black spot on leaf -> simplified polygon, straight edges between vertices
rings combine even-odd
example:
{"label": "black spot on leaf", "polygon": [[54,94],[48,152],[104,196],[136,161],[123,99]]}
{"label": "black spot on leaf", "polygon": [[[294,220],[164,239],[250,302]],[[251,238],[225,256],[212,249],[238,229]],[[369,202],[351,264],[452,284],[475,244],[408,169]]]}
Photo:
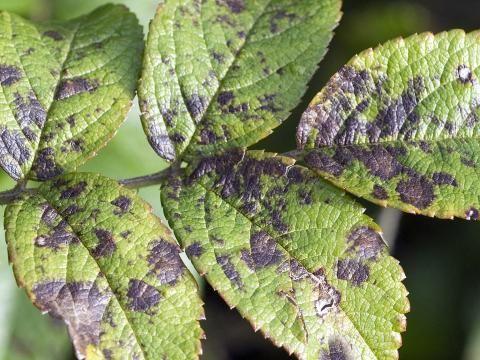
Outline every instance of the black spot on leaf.
{"label": "black spot on leaf", "polygon": [[328,342],[328,349],[322,350],[320,356],[320,360],[348,360],[352,358],[348,354],[347,347],[343,343],[343,342],[336,338],[331,338]]}
{"label": "black spot on leaf", "polygon": [[20,166],[24,164],[31,158],[31,153],[27,145],[26,141],[17,130],[10,131],[5,128],[0,131],[0,155],[8,155],[12,157]]}
{"label": "black spot on leaf", "polygon": [[372,195],[375,198],[381,200],[387,200],[389,197],[387,191],[382,186],[375,184],[373,188]]}
{"label": "black spot on leaf", "polygon": [[141,280],[134,279],[130,279],[129,284],[127,295],[129,299],[129,308],[133,311],[141,312],[145,312],[159,303],[161,299],[161,295],[159,291],[154,287]]}
{"label": "black spot on leaf", "polygon": [[179,247],[175,244],[170,243],[162,239],[153,242],[151,249],[147,258],[148,262],[152,267],[152,270],[159,280],[161,285],[165,284],[174,285],[183,274],[184,270],[184,265],[179,255],[180,251]]}
{"label": "black spot on leaf", "polygon": [[243,0],[217,0],[217,4],[220,5],[225,6],[233,13],[237,14],[242,12],[245,8],[245,1]]}
{"label": "black spot on leaf", "polygon": [[196,258],[200,257],[203,253],[203,249],[200,243],[196,242],[194,242],[186,248],[186,255],[190,258],[194,257]]}
{"label": "black spot on leaf", "polygon": [[383,250],[385,248],[385,244],[381,237],[379,233],[372,229],[366,226],[362,226],[353,230],[348,236],[347,242],[350,246],[349,251],[356,253],[360,259],[375,259]]}
{"label": "black spot on leaf", "polygon": [[55,100],[60,100],[65,99],[78,94],[95,91],[99,85],[97,81],[78,77],[77,78],[69,79],[61,81],[57,89],[55,96]]}
{"label": "black spot on leaf", "polygon": [[18,67],[11,65],[0,64],[0,85],[5,86],[11,86],[22,78],[22,76]]}
{"label": "black spot on leaf", "polygon": [[278,264],[282,259],[282,255],[281,251],[277,249],[277,244],[265,231],[259,231],[252,234],[250,238],[251,254],[252,259],[255,266],[258,269],[276,264]]}
{"label": "black spot on leaf", "polygon": [[225,92],[221,92],[218,96],[217,101],[220,106],[225,106],[231,103],[235,97],[232,91],[223,91]]}
{"label": "black spot on leaf", "polygon": [[225,255],[221,255],[216,257],[216,260],[222,269],[225,275],[229,280],[232,284],[238,288],[243,288],[243,283],[241,279],[240,275],[231,261],[230,257]]}
{"label": "black spot on leaf", "polygon": [[446,185],[457,186],[457,183],[454,177],[450,174],[443,172],[437,172],[432,175],[432,179],[435,185]]}
{"label": "black spot on leaf", "polygon": [[70,199],[78,197],[79,195],[83,193],[87,186],[87,183],[84,181],[80,181],[74,185],[62,191],[60,195],[60,199]]}
{"label": "black spot on leaf", "polygon": [[55,152],[53,148],[48,147],[42,149],[38,151],[36,160],[33,165],[32,168],[38,179],[43,180],[47,180],[55,177],[59,175],[63,172],[62,168],[56,164],[55,159]]}
{"label": "black spot on leaf", "polygon": [[199,115],[201,115],[202,114],[205,108],[206,100],[202,97],[201,97],[197,94],[192,94],[190,98],[187,99],[186,104],[187,108],[189,112],[195,120]]}
{"label": "black spot on leaf", "polygon": [[415,175],[410,177],[406,180],[402,180],[397,184],[396,190],[399,194],[402,201],[406,203],[410,204],[420,209],[424,209],[431,205],[435,198],[433,184],[423,176]]}
{"label": "black spot on leaf", "polygon": [[58,32],[59,31],[52,30],[48,30],[43,33],[43,35],[51,38],[56,41],[60,41],[64,39],[63,35]]}
{"label": "black spot on leaf", "polygon": [[17,92],[15,94],[14,102],[17,116],[17,120],[19,124],[22,129],[29,125],[34,124],[39,128],[42,129],[45,122],[47,116],[46,112],[36,97],[34,93],[30,93],[27,98],[28,99],[23,99]]}
{"label": "black spot on leaf", "polygon": [[355,286],[359,286],[363,283],[368,280],[369,276],[369,268],[363,263],[356,259],[347,259],[343,260],[339,260],[337,263],[337,270],[336,274],[338,279],[345,280],[349,282]]}
{"label": "black spot on leaf", "polygon": [[98,258],[112,255],[116,248],[116,244],[112,233],[104,229],[98,228],[94,229],[94,233],[98,240],[98,243],[92,252],[93,257]]}
{"label": "black spot on leaf", "polygon": [[467,220],[478,220],[479,218],[479,210],[473,207],[471,208],[465,212],[465,216]]}
{"label": "black spot on leaf", "polygon": [[129,197],[122,195],[111,201],[113,202],[110,203],[116,207],[113,211],[114,214],[118,216],[122,215],[128,212],[131,206],[132,201]]}

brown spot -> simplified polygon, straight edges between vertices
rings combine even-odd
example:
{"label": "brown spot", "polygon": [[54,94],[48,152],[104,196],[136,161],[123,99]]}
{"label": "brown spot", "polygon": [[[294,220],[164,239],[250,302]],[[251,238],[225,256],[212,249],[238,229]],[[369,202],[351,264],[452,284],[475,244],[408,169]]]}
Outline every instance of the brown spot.
{"label": "brown spot", "polygon": [[99,85],[97,81],[78,77],[78,78],[69,79],[61,81],[61,82],[58,86],[55,96],[55,100],[60,100],[68,98],[75,95],[87,92],[92,92],[96,90]]}
{"label": "brown spot", "polygon": [[117,207],[113,211],[113,213],[118,216],[122,215],[128,212],[131,206],[131,200],[128,196],[121,195],[115,199],[110,203],[115,206]]}
{"label": "brown spot", "polygon": [[81,181],[79,182],[73,186],[66,189],[62,191],[60,195],[60,199],[70,199],[78,197],[86,188],[87,187],[87,183],[85,181]]}
{"label": "brown spot", "polygon": [[57,250],[62,247],[70,244],[80,242],[77,236],[71,232],[67,222],[65,220],[61,220],[58,224],[56,224],[59,216],[55,209],[53,209],[48,203],[45,207],[40,220],[48,226],[51,229],[49,233],[44,235],[40,235],[35,238],[34,242],[36,246],[41,247],[45,247]]}
{"label": "brown spot", "polygon": [[68,327],[69,333],[73,341],[78,354],[85,356],[87,347],[92,344],[97,345],[100,337],[103,317],[112,296],[110,292],[101,292],[95,283],[89,282],[76,282],[66,283],[63,281],[53,281],[49,282],[38,283],[33,287],[33,291],[35,298],[34,302],[41,310],[49,312],[54,317],[63,319]]}
{"label": "brown spot", "polygon": [[11,86],[22,78],[22,76],[18,67],[11,65],[0,64],[0,85],[5,86]]}
{"label": "brown spot", "polygon": [[179,255],[180,251],[179,247],[175,244],[170,243],[162,239],[154,241],[147,259],[149,263],[153,268],[153,271],[159,280],[161,285],[165,284],[174,285],[183,274],[184,270],[184,265]]}
{"label": "brown spot", "polygon": [[203,253],[203,248],[200,243],[196,242],[194,242],[186,248],[186,255],[190,258],[194,257],[196,258],[200,257]]}
{"label": "brown spot", "polygon": [[431,205],[435,197],[434,193],[433,184],[423,176],[414,175],[406,180],[402,180],[397,184],[396,190],[400,195],[401,200],[406,203],[414,206],[420,209],[424,209]]}
{"label": "brown spot", "polygon": [[56,41],[60,41],[64,39],[63,35],[61,34],[57,31],[54,30],[44,31],[43,35],[51,38]]}
{"label": "brown spot", "polygon": [[389,197],[387,191],[382,186],[375,184],[373,188],[372,195],[374,197],[377,199],[382,200],[387,200]]}
{"label": "brown spot", "polygon": [[55,159],[55,152],[53,148],[48,147],[43,149],[42,149],[37,153],[37,157],[32,167],[32,168],[38,179],[43,180],[47,180],[55,177],[59,175],[63,172],[62,168],[56,164]]}
{"label": "brown spot", "polygon": [[378,177],[383,180],[389,180],[400,174],[403,168],[401,164],[396,160],[394,150],[379,146],[372,146],[370,149],[352,148],[355,157],[359,159],[368,169],[371,174]]}
{"label": "brown spot", "polygon": [[112,233],[104,229],[96,228],[94,231],[95,235],[99,241],[95,248],[92,251],[93,257],[98,258],[106,256],[110,256],[116,249],[116,244]]}
{"label": "brown spot", "polygon": [[231,261],[230,257],[226,255],[216,256],[216,261],[221,267],[225,275],[230,281],[232,284],[239,288],[243,288],[243,283],[241,279],[240,275],[236,269]]}
{"label": "brown spot", "polygon": [[385,244],[381,237],[379,233],[372,229],[366,226],[362,226],[357,228],[350,233],[348,237],[347,241],[350,246],[348,251],[354,252],[358,255],[360,259],[374,259],[382,252],[385,247]]}
{"label": "brown spot", "polygon": [[473,207],[466,211],[465,216],[467,220],[478,220],[479,218],[479,210]]}
{"label": "brown spot", "polygon": [[159,291],[154,287],[141,280],[134,279],[130,279],[129,284],[127,295],[129,299],[129,308],[133,311],[141,312],[145,312],[159,303],[162,297]]}
{"label": "brown spot", "polygon": [[462,156],[461,159],[462,164],[464,164],[464,165],[472,168],[476,167],[476,161],[475,161],[472,159],[468,158],[464,156]]}
{"label": "brown spot", "polygon": [[131,232],[130,230],[127,230],[122,232],[121,231],[120,236],[125,239],[129,237],[128,236],[132,233]]}
{"label": "brown spot", "polygon": [[454,177],[450,174],[443,172],[437,172],[432,175],[432,179],[435,185],[446,185],[457,186],[457,183]]}
{"label": "brown spot", "polygon": [[349,282],[354,286],[358,286],[368,280],[369,276],[369,268],[358,260],[352,259],[346,259],[344,260],[339,260],[337,263],[337,270],[336,275],[338,279],[345,280]]}

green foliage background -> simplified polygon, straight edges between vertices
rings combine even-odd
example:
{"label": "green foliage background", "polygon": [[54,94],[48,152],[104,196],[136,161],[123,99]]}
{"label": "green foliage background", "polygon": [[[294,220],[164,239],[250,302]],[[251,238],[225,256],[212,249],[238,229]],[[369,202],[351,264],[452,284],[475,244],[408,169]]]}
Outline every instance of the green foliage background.
{"label": "green foliage background", "polygon": [[[400,359],[480,359],[480,281],[477,274],[480,261],[479,223],[458,220],[454,222],[401,214],[394,210],[382,211],[371,206],[367,211],[378,218],[391,240],[396,238],[392,254],[399,259],[407,275],[406,286],[409,290],[412,310],[408,317],[408,330],[403,336],[404,345],[400,351]],[[326,58],[312,81],[308,92],[294,114],[271,137],[254,146],[272,151],[286,151],[295,148],[295,129],[301,113],[314,95],[320,90],[331,75],[355,53],[391,38],[428,30],[437,31],[450,28],[462,28],[469,30],[480,28],[478,18],[480,3],[474,0],[443,0],[395,1],[375,0],[363,1],[345,0],[343,8],[344,16]],[[17,289],[7,260],[2,230],[0,238],[0,360],[33,359],[73,359],[73,353],[63,325],[40,314],[30,303],[22,291]],[[282,350],[275,349],[235,313],[230,311],[210,289],[205,288],[207,322],[203,323],[209,341],[204,343],[204,359],[244,359],[289,358]],[[122,126],[117,135],[99,155],[79,170],[97,171],[114,178],[130,177],[157,171],[166,165],[153,151],[145,139],[138,116],[138,108],[135,104],[126,123]],[[111,0],[0,0],[0,9],[12,11],[36,20],[73,18]],[[140,19],[145,28],[153,15],[157,0],[125,0],[112,2],[125,3]],[[147,188],[139,192],[162,215],[157,188]],[[13,187],[13,182],[1,173],[0,180],[0,191]]]}

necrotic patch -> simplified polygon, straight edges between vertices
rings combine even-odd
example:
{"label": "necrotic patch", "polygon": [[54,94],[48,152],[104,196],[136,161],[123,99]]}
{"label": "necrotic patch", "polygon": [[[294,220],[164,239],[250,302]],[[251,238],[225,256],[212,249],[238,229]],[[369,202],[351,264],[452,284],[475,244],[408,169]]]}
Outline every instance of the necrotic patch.
{"label": "necrotic patch", "polygon": [[67,325],[71,337],[79,354],[85,354],[88,345],[93,344],[98,344],[98,340],[100,336],[102,319],[112,296],[110,292],[106,291],[100,291],[95,283],[89,282],[76,282],[66,283],[63,281],[50,281],[36,284],[33,288],[33,293],[35,297],[35,303],[41,310],[49,312],[52,316],[63,319]]}

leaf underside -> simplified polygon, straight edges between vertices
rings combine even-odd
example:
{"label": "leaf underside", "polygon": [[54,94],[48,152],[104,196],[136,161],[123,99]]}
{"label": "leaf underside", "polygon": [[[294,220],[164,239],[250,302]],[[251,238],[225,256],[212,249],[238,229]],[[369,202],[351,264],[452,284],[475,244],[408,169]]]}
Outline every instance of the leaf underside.
{"label": "leaf underside", "polygon": [[222,155],[204,158],[191,167],[185,180],[174,178],[162,189],[162,201],[165,213],[178,239],[196,268],[222,296],[268,338],[302,358],[394,359],[398,357],[397,350],[401,343],[400,333],[405,329],[405,314],[410,308],[402,282],[404,275],[397,261],[389,256],[376,224],[363,213],[363,209],[342,192],[320,179],[311,170],[295,165],[291,159],[261,152],[248,152],[233,150]]}
{"label": "leaf underside", "polygon": [[168,229],[151,212],[150,207],[133,192],[120,186],[114,181],[98,175],[78,173],[61,177],[57,180],[44,183],[35,194],[16,201],[7,207],[5,226],[10,259],[19,286],[24,287],[38,309],[65,320],[79,358],[98,359],[175,359],[196,358],[200,351],[200,339],[203,334],[198,322],[203,312],[195,281],[184,266],[179,256],[180,250]]}
{"label": "leaf underside", "polygon": [[139,88],[139,98],[144,129],[151,145],[160,156],[170,161],[218,152],[229,148],[249,146],[265,137],[288,116],[290,112],[298,103],[306,88],[307,83],[324,54],[340,15],[340,0],[205,0],[167,0],[159,8],[151,24],[146,47],[142,77]]}
{"label": "leaf underside", "polygon": [[466,33],[460,29],[434,35],[427,33],[390,41],[373,50],[368,50],[355,57],[334,76],[323,90],[314,99],[302,117],[297,134],[298,148],[306,150],[305,163],[328,180],[354,194],[381,205],[395,207],[405,211],[444,218],[459,217],[475,220],[479,218],[480,198],[480,138],[480,32]]}
{"label": "leaf underside", "polygon": [[126,7],[117,5],[106,5],[83,17],[65,23],[33,23],[9,12],[0,12],[0,166],[15,180],[27,177],[32,179],[45,180],[74,169],[96,153],[113,135],[124,119],[133,99],[140,68],[143,45],[143,34],[137,19]]}

